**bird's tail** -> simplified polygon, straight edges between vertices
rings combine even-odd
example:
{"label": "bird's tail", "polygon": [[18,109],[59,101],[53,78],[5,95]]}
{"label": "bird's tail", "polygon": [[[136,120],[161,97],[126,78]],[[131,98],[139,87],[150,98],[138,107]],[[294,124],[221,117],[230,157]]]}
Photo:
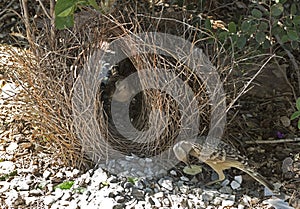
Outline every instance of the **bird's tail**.
{"label": "bird's tail", "polygon": [[268,188],[272,191],[276,190],[275,189],[274,185],[272,184],[261,175],[257,172],[251,169],[244,169],[246,170],[242,170],[245,172],[255,179],[263,185]]}

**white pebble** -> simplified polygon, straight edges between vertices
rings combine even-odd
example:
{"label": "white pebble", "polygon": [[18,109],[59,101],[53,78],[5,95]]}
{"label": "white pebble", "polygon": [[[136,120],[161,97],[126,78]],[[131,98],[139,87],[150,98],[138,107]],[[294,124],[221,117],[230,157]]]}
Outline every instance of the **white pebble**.
{"label": "white pebble", "polygon": [[6,149],[7,152],[10,153],[14,152],[18,147],[18,144],[14,142],[11,142],[10,144]]}
{"label": "white pebble", "polygon": [[236,190],[236,189],[240,188],[242,181],[242,177],[240,174],[239,176],[235,176],[233,181],[232,181],[230,185],[232,189]]}

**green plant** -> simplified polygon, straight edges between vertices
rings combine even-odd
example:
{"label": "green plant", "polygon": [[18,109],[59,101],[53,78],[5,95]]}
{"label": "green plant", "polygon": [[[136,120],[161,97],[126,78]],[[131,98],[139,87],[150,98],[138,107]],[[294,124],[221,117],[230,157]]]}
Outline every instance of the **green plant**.
{"label": "green plant", "polygon": [[74,14],[77,9],[81,9],[84,7],[89,6],[102,13],[107,13],[115,2],[115,0],[105,0],[103,4],[101,1],[100,6],[99,6],[96,1],[97,0],[57,0],[56,4],[55,5],[55,24],[56,28],[60,30],[72,27],[74,24]]}
{"label": "green plant", "polygon": [[66,181],[64,182],[63,182],[54,187],[55,189],[58,188],[63,190],[67,190],[71,188],[73,186],[74,182],[75,181]]}
{"label": "green plant", "polygon": [[4,181],[9,178],[17,175],[17,173],[18,175],[17,170],[15,170],[7,174],[5,174],[0,176],[0,181]]}
{"label": "green plant", "polygon": [[299,118],[298,121],[298,129],[300,129],[300,97],[299,97],[296,102],[296,110],[297,108],[296,112],[294,112],[291,116],[291,120],[293,120],[297,118]]}
{"label": "green plant", "polygon": [[257,53],[264,53],[273,52],[279,45],[285,49],[290,51],[299,49],[300,35],[300,5],[294,2],[291,2],[287,0],[275,0],[271,1],[261,1],[258,3],[254,2],[249,4],[249,10],[248,14],[240,16],[238,20],[234,20],[228,23],[224,23],[223,27],[218,27],[213,29],[213,20],[208,18],[203,22],[196,22],[209,31],[213,31],[215,37],[223,44],[226,49],[236,52],[244,53],[248,49]]}
{"label": "green plant", "polygon": [[135,184],[138,180],[138,178],[136,177],[127,177],[127,181],[133,184]]}

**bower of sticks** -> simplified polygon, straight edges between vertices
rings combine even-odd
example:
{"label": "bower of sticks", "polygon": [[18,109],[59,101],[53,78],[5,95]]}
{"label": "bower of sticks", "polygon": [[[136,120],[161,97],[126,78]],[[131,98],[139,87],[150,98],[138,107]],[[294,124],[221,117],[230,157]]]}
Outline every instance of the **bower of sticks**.
{"label": "bower of sticks", "polygon": [[[44,16],[38,19],[32,19],[29,29],[32,39],[30,43],[33,51],[24,56],[16,55],[22,70],[14,72],[13,76],[22,81],[28,95],[25,100],[30,100],[31,108],[28,114],[30,118],[38,123],[34,137],[39,140],[46,140],[59,149],[60,153],[66,164],[82,168],[88,168],[113,156],[124,155],[135,155],[141,157],[151,157],[158,156],[164,159],[172,158],[173,154],[170,149],[178,140],[207,134],[209,130],[212,107],[206,79],[196,74],[189,64],[195,62],[194,57],[181,52],[181,60],[174,56],[171,51],[166,50],[158,54],[159,49],[152,40],[153,37],[145,37],[144,42],[138,42],[139,34],[154,32],[168,34],[172,36],[180,37],[190,42],[192,47],[202,49],[201,53],[197,59],[201,59],[200,65],[195,67],[205,72],[210,71],[216,71],[220,75],[225,88],[229,87],[231,94],[227,96],[229,103],[235,99],[240,92],[237,86],[232,84],[229,77],[230,57],[223,49],[218,47],[217,40],[214,48],[207,48],[205,40],[195,39],[204,33],[209,34],[205,29],[197,28],[182,20],[190,16],[186,12],[172,10],[162,13],[157,11],[157,16],[149,16],[143,11],[134,11],[132,7],[124,5],[123,12],[119,10],[112,11],[109,15],[104,15],[87,8],[75,14],[75,24],[73,28],[62,30],[54,30],[51,20]],[[111,51],[108,46],[116,40],[120,40],[115,51]],[[118,90],[120,94],[130,94],[127,99],[118,99],[119,95],[114,96]],[[177,98],[165,89],[160,86],[168,86],[176,93]],[[192,135],[189,127],[193,127],[196,122],[200,124]],[[115,61],[113,57],[121,57],[125,59]],[[172,79],[168,79],[168,74],[175,75]],[[242,82],[236,79],[234,84]]]}

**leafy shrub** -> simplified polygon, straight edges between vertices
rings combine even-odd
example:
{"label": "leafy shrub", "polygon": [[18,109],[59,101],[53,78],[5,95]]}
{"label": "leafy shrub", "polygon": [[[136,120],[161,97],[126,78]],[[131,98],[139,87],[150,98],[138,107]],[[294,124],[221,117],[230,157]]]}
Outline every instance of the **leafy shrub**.
{"label": "leafy shrub", "polygon": [[298,129],[300,129],[300,98],[298,98],[296,102],[296,105],[297,111],[292,114],[291,116],[291,120],[293,120],[297,118],[299,118],[298,121]]}

